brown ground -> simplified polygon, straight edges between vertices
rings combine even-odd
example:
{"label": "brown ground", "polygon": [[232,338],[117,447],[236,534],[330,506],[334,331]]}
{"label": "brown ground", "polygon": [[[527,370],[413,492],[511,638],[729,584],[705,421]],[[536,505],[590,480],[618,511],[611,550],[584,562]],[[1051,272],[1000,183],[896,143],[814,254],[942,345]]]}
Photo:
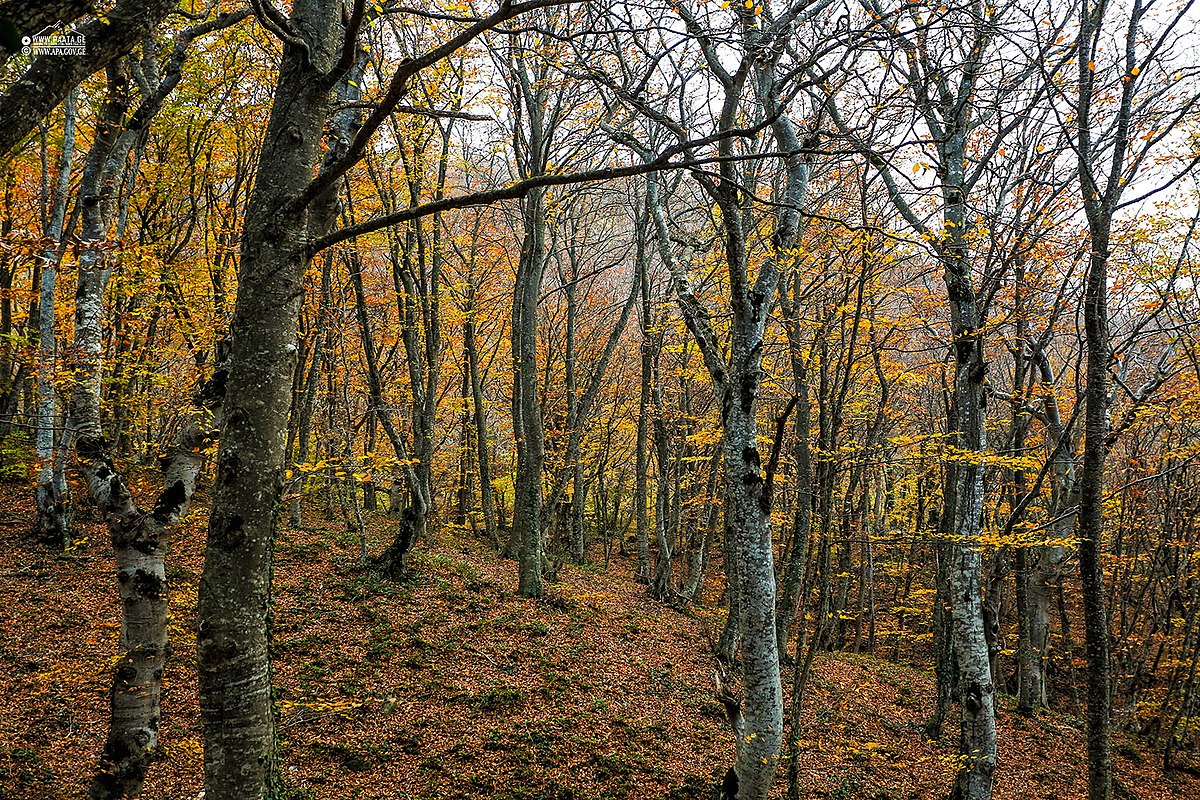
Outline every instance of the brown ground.
{"label": "brown ground", "polygon": [[[276,680],[280,701],[282,770],[289,800],[369,798],[707,798],[732,757],[732,743],[713,693],[707,642],[714,622],[659,607],[618,563],[610,572],[566,567],[550,598],[538,604],[515,597],[515,568],[477,543],[450,539],[423,544],[413,560],[416,578],[392,585],[350,568],[357,543],[342,531],[324,528],[280,534],[276,575]],[[92,539],[74,554],[60,558],[22,537],[32,516],[26,490],[18,484],[0,485],[0,798],[49,800],[82,797],[104,737],[108,667],[116,656],[117,608],[109,547],[99,526],[86,526]],[[919,728],[933,697],[931,677],[923,671],[866,657],[832,655],[819,658],[803,715],[801,777],[805,798],[896,800],[943,797],[954,769],[954,736],[935,744],[924,741]],[[171,561],[174,654],[169,662],[164,717],[165,760],[154,767],[143,796],[149,800],[197,797],[202,763],[197,714],[193,628],[205,519],[196,511],[182,528]],[[1057,714],[1022,719],[1004,702],[997,798],[1063,800],[1085,797],[1084,741],[1078,720]],[[1118,774],[1141,800],[1200,799],[1200,780],[1186,776],[1164,778],[1155,767],[1157,757],[1133,740],[1118,740]],[[385,519],[370,531],[376,553],[387,539]]]}

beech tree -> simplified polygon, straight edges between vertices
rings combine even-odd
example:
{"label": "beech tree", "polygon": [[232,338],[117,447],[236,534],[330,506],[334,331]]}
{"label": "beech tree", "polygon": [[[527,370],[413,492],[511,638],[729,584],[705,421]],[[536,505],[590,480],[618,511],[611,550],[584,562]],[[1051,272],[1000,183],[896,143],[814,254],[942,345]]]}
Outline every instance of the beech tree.
{"label": "beech tree", "polygon": [[[1113,790],[1109,729],[1111,710],[1111,657],[1105,577],[1102,563],[1104,520],[1104,464],[1113,433],[1109,417],[1109,375],[1114,352],[1110,341],[1108,307],[1108,265],[1112,249],[1111,237],[1115,216],[1122,207],[1145,199],[1147,193],[1126,200],[1126,192],[1155,149],[1200,100],[1200,94],[1173,98],[1169,90],[1161,95],[1172,79],[1170,60],[1177,42],[1176,27],[1183,22],[1191,3],[1159,20],[1150,14],[1152,5],[1135,0],[1115,42],[1110,42],[1108,4],[1084,2],[1080,7],[1077,94],[1071,105],[1074,122],[1070,129],[1078,167],[1078,189],[1087,223],[1089,252],[1083,311],[1087,355],[1083,455],[1079,478],[1079,568],[1082,583],[1087,662],[1089,800],[1108,800]],[[1116,109],[1105,114],[1098,94],[1106,89],[1118,97]],[[1197,162],[1194,158],[1162,181],[1173,183]],[[1142,401],[1160,381],[1153,381],[1139,392]],[[1097,83],[1097,73],[1109,75],[1110,87]],[[1148,45],[1140,43],[1152,29]]]}
{"label": "beech tree", "polygon": [[[96,14],[74,29],[86,41],[86,53],[81,57],[64,58],[54,55],[38,55],[18,79],[0,97],[0,153],[7,153],[16,145],[83,80],[131,51],[178,5],[177,0],[153,0],[149,2],[124,0],[109,11]],[[65,0],[33,8],[21,3],[8,3],[0,17],[12,20],[18,36],[38,35],[46,25],[74,23],[93,9],[92,3]],[[0,57],[8,56],[7,48],[0,51]]]}
{"label": "beech tree", "polygon": [[[59,422],[58,405],[54,383],[57,333],[56,306],[56,283],[63,252],[62,243],[66,222],[69,187],[74,156],[78,107],[78,91],[69,93],[64,104],[63,136],[58,170],[43,233],[48,244],[42,255],[38,302],[38,359],[40,367],[37,384],[38,406],[36,423],[37,453],[39,464],[35,495],[38,518],[34,525],[38,537],[64,549],[70,545],[72,536],[72,515],[61,450],[55,440]],[[43,184],[49,184],[49,169],[43,167]]]}
{"label": "beech tree", "polygon": [[[687,327],[698,345],[720,407],[726,535],[732,560],[726,565],[741,639],[743,689],[740,697],[721,682],[721,701],[726,705],[737,746],[737,762],[728,772],[721,792],[727,797],[760,798],[768,794],[777,767],[784,724],[775,613],[776,596],[771,524],[775,455],[766,464],[758,449],[758,399],[763,378],[764,335],[783,267],[794,247],[809,180],[809,152],[789,107],[799,85],[794,79],[799,70],[793,60],[796,29],[815,24],[827,5],[797,3],[776,14],[763,8],[733,7],[729,12],[696,10],[684,4],[673,5],[721,100],[713,120],[678,119],[673,112],[677,106],[687,110],[689,74],[682,70],[664,78],[666,91],[660,99],[646,91],[652,79],[628,68],[615,76],[595,75],[627,107],[633,119],[645,121],[633,130],[612,125],[610,135],[649,156],[652,147],[639,140],[640,128],[649,126],[655,136],[687,141],[687,127],[707,123],[716,131],[731,132],[748,118],[753,126],[745,136],[768,128],[781,167],[769,244],[761,253],[751,251],[750,230],[756,226],[753,188],[759,176],[752,156],[748,167],[740,166],[743,153],[731,136],[716,144],[715,173],[701,170],[691,172],[704,195],[716,206],[731,313],[727,335],[720,335],[714,327],[714,313],[696,290],[673,246],[661,175],[650,175],[646,203],[653,222],[658,256],[671,274],[675,296]],[[717,45],[732,48],[737,63],[727,66]],[[794,60],[812,65],[822,50]],[[647,53],[650,69],[655,69],[659,58]],[[666,65],[679,69],[675,59],[666,59]]]}
{"label": "beech tree", "polygon": [[[158,756],[162,669],[167,647],[167,589],[164,562],[170,528],[189,508],[202,462],[201,452],[212,435],[213,416],[220,407],[224,385],[221,365],[195,396],[196,412],[175,443],[159,457],[164,485],[149,514],[139,509],[124,476],[115,467],[111,445],[101,428],[102,332],[104,321],[104,293],[112,268],[105,258],[112,225],[118,212],[118,194],[131,152],[173,89],[178,85],[190,44],[198,37],[237,23],[249,13],[223,14],[179,32],[169,60],[160,66],[158,47],[153,38],[144,43],[138,80],[142,100],[134,107],[130,65],[119,59],[107,68],[108,95],[100,113],[79,186],[82,249],[76,295],[73,353],[75,378],[67,427],[75,441],[85,483],[111,534],[122,601],[121,655],[114,669],[110,699],[111,717],[107,743],[89,795],[96,798],[137,795],[150,763]],[[69,544],[53,470],[47,482],[39,481],[38,498],[44,524],[59,533],[59,545]],[[41,292],[46,320],[40,333],[41,352],[53,354],[55,256],[48,255]],[[39,443],[49,458],[54,448],[44,448],[54,426],[52,388],[46,380],[41,386]],[[52,214],[52,241],[63,236],[65,175],[69,176],[72,149],[67,142],[60,171],[60,191]],[[74,115],[73,99],[66,114]]]}
{"label": "beech tree", "polygon": [[[930,730],[937,732],[951,693],[941,688],[952,687],[962,715],[960,746],[964,761],[951,796],[974,799],[991,797],[996,758],[995,679],[991,672],[983,603],[982,529],[985,491],[987,375],[984,334],[991,288],[1000,275],[993,269],[977,279],[972,254],[972,229],[976,225],[972,193],[1023,118],[1009,110],[1016,101],[1026,106],[1029,97],[1016,98],[1019,90],[1032,86],[1035,96],[1046,93],[1033,81],[1044,60],[1050,75],[1055,76],[1064,59],[1055,34],[1066,26],[1062,17],[1051,25],[1051,32],[1034,37],[1032,51],[1000,70],[986,71],[989,55],[1016,46],[1005,37],[1027,35],[1020,25],[1024,13],[1010,8],[1006,11],[975,3],[930,11],[893,12],[873,3],[869,12],[888,47],[881,55],[886,70],[894,73],[913,110],[915,121],[928,137],[922,155],[931,160],[940,218],[930,222],[907,200],[892,157],[865,143],[834,104],[827,106],[840,134],[855,142],[882,177],[894,204],[909,227],[929,245],[944,275],[949,316],[949,340],[953,372],[948,428],[956,455],[946,466],[943,532],[947,545],[939,554],[939,594],[951,613],[944,625],[943,652],[954,658],[954,680],[939,660],[939,706]],[[875,109],[882,109],[883,96],[874,94]],[[914,168],[918,173],[927,166],[918,160]]]}

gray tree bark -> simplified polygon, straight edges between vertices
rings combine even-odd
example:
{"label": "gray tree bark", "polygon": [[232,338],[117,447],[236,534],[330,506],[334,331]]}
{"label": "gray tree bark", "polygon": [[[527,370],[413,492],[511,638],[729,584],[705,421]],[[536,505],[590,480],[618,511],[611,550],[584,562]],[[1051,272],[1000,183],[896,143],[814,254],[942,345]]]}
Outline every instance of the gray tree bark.
{"label": "gray tree bark", "polygon": [[199,601],[198,659],[200,705],[205,737],[205,788],[207,800],[257,800],[274,797],[278,790],[269,655],[269,631],[271,564],[278,498],[280,494],[302,279],[307,263],[308,204],[300,198],[313,179],[331,90],[338,77],[339,5],[298,0],[288,21],[278,80],[243,231],[225,411]]}
{"label": "gray tree bark", "polygon": [[501,546],[492,483],[487,412],[480,370],[478,348],[476,341],[476,317],[475,286],[470,282],[467,291],[464,326],[464,350],[467,363],[471,394],[471,415],[474,427],[480,501],[486,531],[498,552]]}
{"label": "gray tree bark", "polygon": [[71,545],[72,531],[69,492],[60,470],[56,469],[55,436],[58,414],[54,381],[56,361],[56,281],[61,255],[72,161],[74,156],[78,92],[73,90],[66,97],[62,150],[58,172],[50,202],[50,213],[44,236],[50,241],[42,255],[38,308],[38,365],[37,394],[38,398],[36,443],[39,466],[35,489],[36,520],[35,535],[63,550]]}
{"label": "gray tree bark", "polygon": [[310,257],[321,249],[320,221],[331,220],[339,180],[364,157],[373,135],[403,99],[415,74],[442,60],[489,29],[529,9],[530,4],[507,4],[416,58],[398,65],[381,99],[351,135],[352,114],[338,120],[327,157],[314,177],[332,89],[344,79],[359,57],[358,36],[367,10],[363,0],[356,0],[344,18],[341,4],[296,0],[287,19],[273,7],[258,6],[260,22],[283,41],[283,55],[242,236],[237,300],[231,329],[232,348],[214,498],[200,590],[198,648],[200,708],[205,730],[205,788],[207,800],[260,800],[278,793],[269,650],[271,568],[275,524],[281,490],[302,281]]}
{"label": "gray tree bark", "polygon": [[[543,471],[545,448],[541,406],[539,398],[537,343],[539,299],[547,264],[547,189],[535,187],[520,200],[522,237],[516,272],[511,321],[513,371],[512,414],[517,463],[514,481],[513,538],[517,546],[519,593],[525,597],[540,597],[543,593],[544,534],[543,527]],[[520,109],[512,133],[518,172],[523,179],[545,174],[550,154],[551,140],[559,111],[544,64],[529,58],[514,45],[505,65],[515,108]]]}
{"label": "gray tree bark", "polygon": [[224,368],[219,362],[211,379],[196,393],[194,415],[173,445],[159,459],[164,487],[150,512],[141,510],[114,462],[111,446],[101,428],[101,394],[104,309],[104,293],[111,270],[105,260],[109,232],[117,207],[117,192],[129,153],[180,79],[191,40],[244,18],[248,12],[221,16],[182,31],[161,75],[153,50],[143,59],[140,81],[144,95],[137,109],[127,117],[131,94],[129,70],[121,60],[108,66],[109,91],[80,182],[81,246],[75,320],[74,362],[75,382],[71,396],[70,423],[76,432],[80,467],[92,498],[108,526],[114,548],[122,606],[120,656],[113,673],[108,737],[88,796],[94,799],[137,796],[150,764],[160,755],[158,740],[163,667],[167,648],[167,584],[164,564],[171,527],[187,512],[203,462],[202,451],[211,440],[224,393]]}
{"label": "gray tree bark", "polygon": [[[730,316],[727,357],[718,343],[709,313],[693,292],[683,266],[675,264],[657,175],[649,176],[646,202],[654,224],[660,256],[672,275],[677,302],[702,355],[719,402],[721,420],[726,528],[734,563],[728,571],[742,639],[743,697],[736,703],[726,703],[737,746],[737,758],[721,789],[725,796],[748,800],[767,797],[777,768],[783,731],[783,709],[776,621],[776,589],[770,518],[772,498],[770,475],[765,478],[758,448],[757,406],[762,376],[764,331],[780,275],[780,264],[768,257],[752,283],[748,276],[747,207],[731,157],[721,163],[719,184],[706,176],[696,178],[721,209],[725,256],[730,282]],[[785,160],[786,177],[772,240],[776,255],[788,252],[796,235],[810,170],[791,119],[780,105],[772,60],[757,53],[752,57],[755,93],[765,112],[774,115],[773,134],[780,151],[790,154]],[[722,129],[733,127],[748,70],[724,78],[725,99],[719,123]],[[756,33],[747,29],[747,51],[753,53],[757,44]],[[733,156],[732,142],[724,141],[719,145],[720,156]]]}

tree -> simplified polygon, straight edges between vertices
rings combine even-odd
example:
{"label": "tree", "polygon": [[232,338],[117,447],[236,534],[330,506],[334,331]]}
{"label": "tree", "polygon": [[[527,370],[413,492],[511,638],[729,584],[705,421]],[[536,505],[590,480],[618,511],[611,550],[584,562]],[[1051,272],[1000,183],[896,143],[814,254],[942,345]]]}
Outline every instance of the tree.
{"label": "tree", "polygon": [[[947,425],[954,454],[946,466],[943,530],[947,546],[939,552],[939,595],[951,610],[945,638],[939,637],[945,654],[953,654],[956,679],[952,682],[947,668],[937,670],[941,701],[931,729],[938,730],[950,686],[956,686],[961,710],[960,746],[964,761],[950,796],[972,800],[991,797],[996,758],[995,679],[992,675],[982,601],[982,530],[985,490],[987,374],[984,334],[989,299],[1000,273],[992,269],[977,283],[972,256],[974,217],[971,195],[1010,134],[1022,124],[1022,118],[1007,111],[1015,101],[1028,108],[1029,97],[1015,98],[1045,60],[1052,76],[1063,61],[1051,34],[1034,37],[1034,53],[1014,60],[1009,67],[989,72],[984,69],[988,53],[1004,49],[1007,36],[1019,36],[1022,12],[1006,12],[977,3],[931,11],[888,12],[879,4],[870,5],[871,18],[892,49],[883,54],[928,136],[923,155],[931,159],[935,180],[931,193],[936,195],[941,219],[931,227],[903,195],[891,158],[878,149],[862,148],[873,167],[879,171],[902,218],[930,247],[944,273],[953,375]],[[828,106],[840,133],[860,142],[835,107]],[[1052,29],[1060,32],[1065,22],[1051,19]],[[1034,85],[1034,97],[1045,94]]]}
{"label": "tree", "polygon": [[[758,447],[758,404],[763,376],[764,337],[781,272],[794,247],[809,180],[809,157],[788,106],[798,87],[791,79],[799,69],[790,60],[795,27],[818,19],[824,5],[800,3],[777,15],[739,6],[728,12],[693,11],[683,3],[673,5],[721,100],[711,128],[727,134],[748,116],[759,129],[769,129],[782,166],[768,246],[762,254],[752,253],[749,232],[757,224],[753,211],[754,155],[745,169],[734,138],[722,138],[716,145],[716,174],[696,170],[692,174],[706,198],[716,206],[731,317],[723,337],[714,326],[714,314],[692,285],[686,263],[680,263],[673,248],[661,173],[648,178],[647,207],[652,219],[659,257],[670,273],[679,310],[699,348],[720,408],[726,530],[733,562],[726,564],[737,611],[742,644],[743,694],[739,697],[722,685],[720,696],[726,707],[737,746],[737,761],[727,774],[721,793],[741,799],[766,797],[776,771],[783,731],[783,708],[775,614],[776,594],[770,515],[773,497],[774,463],[764,463]],[[633,114],[663,135],[687,142],[687,128],[699,121],[678,118],[645,92],[652,78],[626,72],[622,80],[596,75]],[[666,103],[687,109],[689,74],[675,58],[662,59],[676,72],[664,75]],[[649,157],[650,149],[629,130],[611,126],[611,135]],[[718,30],[723,44],[735,49],[737,63],[729,68],[717,51]],[[811,65],[816,57],[806,54],[796,60]],[[652,70],[659,60],[647,53]]]}
{"label": "tree", "polygon": [[38,375],[37,454],[40,461],[35,496],[38,517],[34,527],[38,537],[64,549],[71,544],[72,522],[69,506],[70,501],[59,451],[55,444],[58,415],[54,377],[56,361],[56,284],[58,269],[62,259],[62,241],[65,227],[70,178],[75,146],[78,92],[74,91],[68,94],[64,107],[63,139],[58,172],[50,202],[50,213],[43,233],[48,243],[42,255],[40,290],[38,304],[38,359],[40,370]]}
{"label": "tree", "polygon": [[[157,757],[162,671],[167,649],[167,590],[165,558],[170,528],[185,514],[191,502],[202,463],[202,451],[212,436],[212,421],[222,402],[224,373],[219,363],[210,379],[194,396],[195,412],[174,443],[159,458],[164,484],[149,513],[140,509],[123,475],[115,468],[112,448],[101,426],[102,337],[105,289],[112,269],[105,259],[117,204],[117,187],[122,183],[130,153],[179,81],[190,44],[198,37],[239,22],[248,12],[224,14],[181,31],[161,74],[154,42],[146,43],[139,83],[144,96],[133,110],[130,68],[123,60],[108,65],[108,93],[80,181],[81,247],[74,331],[75,377],[70,403],[70,418],[83,475],[91,496],[108,527],[116,555],[117,575],[122,601],[121,654],[114,670],[110,699],[111,719],[105,748],[89,795],[94,798],[126,797],[138,794],[150,763]],[[48,297],[52,327],[53,282]],[[58,229],[61,236],[61,212],[56,212]],[[62,168],[69,171],[69,157]]]}
{"label": "tree", "polygon": [[[1113,783],[1109,727],[1111,711],[1111,653],[1104,570],[1102,562],[1104,519],[1104,465],[1110,441],[1109,404],[1109,375],[1113,353],[1109,337],[1108,276],[1114,218],[1120,209],[1142,198],[1123,202],[1125,192],[1157,145],[1192,111],[1200,97],[1192,94],[1177,105],[1154,103],[1154,96],[1170,78],[1165,72],[1175,43],[1174,30],[1191,8],[1191,2],[1167,15],[1143,52],[1140,47],[1144,29],[1157,20],[1149,14],[1152,5],[1136,0],[1129,8],[1122,39],[1109,43],[1109,4],[1082,2],[1077,52],[1077,96],[1072,105],[1074,123],[1071,130],[1078,168],[1078,189],[1087,223],[1090,248],[1083,307],[1086,350],[1086,374],[1083,457],[1079,477],[1079,566],[1082,583],[1087,663],[1089,800],[1109,800]],[[1099,95],[1106,90],[1117,96],[1117,108],[1105,115]],[[1097,82],[1098,73],[1111,76],[1108,87]],[[1168,179],[1168,184],[1179,178],[1181,171]],[[1139,137],[1139,126],[1149,130]]]}

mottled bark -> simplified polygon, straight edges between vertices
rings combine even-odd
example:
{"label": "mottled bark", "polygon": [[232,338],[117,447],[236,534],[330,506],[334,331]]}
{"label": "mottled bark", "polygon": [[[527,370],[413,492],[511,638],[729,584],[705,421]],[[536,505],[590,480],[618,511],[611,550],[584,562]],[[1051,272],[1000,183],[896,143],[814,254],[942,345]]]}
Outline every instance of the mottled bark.
{"label": "mottled bark", "polygon": [[81,247],[76,307],[71,421],[76,430],[80,468],[92,498],[108,526],[116,556],[117,575],[122,603],[120,653],[110,695],[110,726],[100,763],[89,792],[93,799],[137,796],[150,764],[160,756],[158,741],[163,668],[167,647],[167,588],[165,560],[170,528],[188,509],[203,461],[202,452],[213,434],[213,422],[223,397],[224,373],[220,366],[195,396],[196,411],[176,442],[159,458],[164,487],[149,513],[140,509],[122,475],[115,469],[110,446],[101,429],[101,395],[104,300],[109,271],[105,258],[107,239],[116,208],[116,193],[131,148],[178,80],[187,45],[200,31],[193,29],[182,36],[163,76],[143,74],[145,96],[136,111],[126,119],[131,89],[125,64],[116,61],[108,69],[109,91],[80,183]]}
{"label": "mottled bark", "polygon": [[[672,275],[676,298],[687,326],[699,347],[720,406],[726,522],[733,566],[728,569],[742,640],[743,698],[737,713],[729,713],[736,740],[736,760],[722,787],[722,795],[740,800],[760,800],[768,795],[778,766],[783,733],[783,708],[776,620],[776,587],[770,514],[772,502],[769,471],[765,476],[758,448],[757,408],[763,375],[762,364],[765,329],[782,268],[775,258],[766,258],[752,282],[748,270],[748,202],[740,191],[731,142],[723,141],[717,150],[729,158],[720,165],[720,183],[698,174],[701,186],[720,207],[725,260],[729,277],[730,316],[727,357],[717,341],[709,312],[693,292],[684,267],[674,262],[658,176],[649,176],[646,203],[654,226],[660,257]],[[808,184],[809,167],[792,121],[780,104],[772,59],[756,50],[758,32],[748,25],[743,30],[751,67],[723,80],[725,95],[720,117],[721,128],[731,127],[741,105],[745,82],[753,72],[753,89],[765,112],[775,116],[772,128],[777,148],[790,155],[783,160],[786,177],[776,213],[772,242],[775,254],[787,253],[793,245]]]}
{"label": "mottled bark", "polygon": [[[882,177],[894,206],[909,226],[930,244],[944,275],[950,320],[949,348],[952,359],[953,378],[948,423],[949,441],[958,451],[945,465],[945,550],[939,554],[943,595],[950,607],[950,634],[948,638],[952,646],[960,713],[960,768],[950,795],[953,800],[989,800],[992,794],[997,750],[994,696],[982,610],[982,523],[986,442],[986,364],[984,350],[987,294],[977,291],[970,257],[974,222],[968,196],[977,184],[978,172],[968,176],[967,137],[979,124],[975,97],[993,32],[975,5],[964,10],[959,52],[933,53],[923,40],[919,45],[898,34],[894,42],[909,66],[902,78],[936,155],[935,167],[942,220],[940,230],[931,230],[908,203],[886,159],[864,146],[862,150]],[[841,132],[852,135],[835,108],[830,106],[830,115]],[[941,82],[938,94],[928,92],[928,79],[935,74]],[[939,670],[939,690],[946,691],[945,670]],[[944,76],[952,69],[956,74],[953,84]],[[954,68],[938,60],[954,59]]]}
{"label": "mottled bark", "polygon": [[[203,452],[216,435],[225,377],[224,364],[218,362],[215,372],[195,396],[195,408],[190,421],[174,444],[159,456],[163,487],[150,512],[139,508],[112,460],[107,441],[90,424],[81,429],[77,446],[82,470],[91,494],[106,519],[116,554],[117,574],[122,604],[121,655],[115,667],[110,699],[110,726],[100,764],[88,796],[94,799],[138,797],[148,767],[161,756],[159,740],[162,674],[168,647],[168,585],[165,568],[171,529],[189,508],[204,461]],[[77,407],[73,410],[79,418],[90,418],[90,411]]]}
{"label": "mottled bark", "polygon": [[64,108],[63,142],[58,173],[50,202],[51,209],[44,234],[50,244],[43,250],[38,303],[38,359],[36,437],[38,468],[35,490],[36,513],[35,534],[42,540],[62,549],[70,547],[72,532],[69,491],[55,468],[56,456],[55,437],[58,412],[54,380],[56,368],[56,278],[61,259],[61,241],[64,230],[72,160],[74,156],[78,91],[68,93]]}
{"label": "mottled bark", "polygon": [[995,695],[982,610],[982,533],[984,490],[984,454],[986,450],[985,380],[987,369],[983,349],[983,309],[972,283],[967,235],[971,224],[962,187],[966,129],[956,120],[948,139],[939,145],[942,150],[941,170],[944,176],[943,211],[948,232],[940,247],[950,309],[954,376],[950,429],[952,443],[966,454],[947,474],[954,481],[951,527],[952,534],[949,570],[952,640],[957,669],[957,694],[960,710],[960,752],[963,762],[951,794],[952,800],[987,800],[991,797],[996,761]]}
{"label": "mottled bark", "polygon": [[200,704],[205,743],[205,788],[207,800],[263,800],[278,792],[269,653],[271,563],[278,502],[282,488],[287,422],[303,274],[307,266],[308,203],[301,199],[313,180],[331,91],[339,75],[336,45],[341,36],[341,8],[334,5],[302,0],[294,4],[289,26],[300,32],[285,42],[270,116],[259,156],[257,175],[243,230],[225,412],[199,602],[197,642]]}

